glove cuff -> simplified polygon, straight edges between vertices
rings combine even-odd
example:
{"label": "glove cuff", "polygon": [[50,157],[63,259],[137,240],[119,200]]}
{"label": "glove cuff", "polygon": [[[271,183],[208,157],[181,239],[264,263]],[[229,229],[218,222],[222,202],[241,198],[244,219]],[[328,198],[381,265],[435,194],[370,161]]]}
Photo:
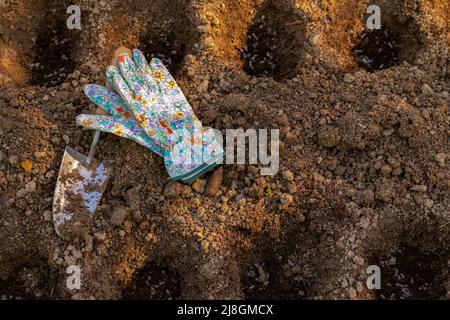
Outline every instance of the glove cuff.
{"label": "glove cuff", "polygon": [[200,177],[204,174],[210,171],[223,162],[223,152],[206,162],[200,165],[196,168],[189,172],[185,174],[180,176],[174,177],[173,178],[174,181],[181,181],[189,185],[193,183],[196,179]]}
{"label": "glove cuff", "polygon": [[201,176],[223,162],[224,152],[222,146],[219,142],[214,133],[214,130],[210,128],[203,128],[200,140],[187,137],[182,139],[172,148],[166,150],[164,156],[166,168],[172,179],[176,181],[181,181],[188,184],[192,183]]}

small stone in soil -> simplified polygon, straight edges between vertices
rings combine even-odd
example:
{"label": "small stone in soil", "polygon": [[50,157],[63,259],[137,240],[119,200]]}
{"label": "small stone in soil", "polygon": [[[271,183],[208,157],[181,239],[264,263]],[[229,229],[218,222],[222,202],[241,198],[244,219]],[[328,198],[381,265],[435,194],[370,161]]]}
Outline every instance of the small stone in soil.
{"label": "small stone in soil", "polygon": [[104,231],[98,231],[94,233],[95,238],[99,241],[104,241],[106,238],[106,232]]}
{"label": "small stone in soil", "polygon": [[30,182],[26,183],[25,188],[26,192],[30,193],[36,191],[36,182],[32,181],[28,181]]}
{"label": "small stone in soil", "polygon": [[47,211],[44,211],[43,216],[45,221],[51,221],[52,217],[51,212],[49,210],[45,210]]}
{"label": "small stone in soil", "polygon": [[222,183],[223,173],[223,167],[220,167],[212,174],[206,186],[205,190],[205,194],[209,196],[214,196],[219,190]]}
{"label": "small stone in soil", "polygon": [[122,208],[117,208],[113,213],[111,217],[111,223],[116,226],[121,226],[124,221],[128,213],[126,209]]}
{"label": "small stone in soil", "polygon": [[202,179],[197,179],[192,185],[192,189],[196,192],[200,193],[200,194],[204,192],[205,187],[206,183],[206,180]]}
{"label": "small stone in soil", "polygon": [[19,160],[19,157],[16,155],[11,155],[8,160],[9,160],[9,163],[14,166],[18,164]]}

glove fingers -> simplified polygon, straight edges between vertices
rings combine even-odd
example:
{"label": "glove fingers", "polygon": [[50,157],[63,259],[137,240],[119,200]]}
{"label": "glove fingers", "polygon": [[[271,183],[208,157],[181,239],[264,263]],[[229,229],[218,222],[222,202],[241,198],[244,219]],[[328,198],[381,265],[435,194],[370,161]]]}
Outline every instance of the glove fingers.
{"label": "glove fingers", "polygon": [[172,98],[172,100],[176,101],[181,102],[186,100],[181,90],[178,86],[175,80],[167,68],[163,64],[160,59],[153,58],[150,63],[150,67],[152,71],[153,75],[157,82],[163,94],[168,96]]}
{"label": "glove fingers", "polygon": [[111,86],[115,92],[119,92],[117,87],[115,86],[114,79],[114,75],[116,74],[117,68],[113,66],[109,66],[106,70],[106,77],[108,82]]}
{"label": "glove fingers", "polygon": [[136,113],[148,113],[152,111],[156,111],[160,109],[164,105],[159,89],[153,90],[147,86],[146,82],[138,76],[140,73],[136,67],[133,61],[127,54],[122,54],[124,55],[119,55],[119,67],[123,78],[134,95],[134,99],[136,100]]}
{"label": "glove fingers", "polygon": [[143,94],[143,90],[142,86],[143,84],[143,80],[139,79],[136,66],[131,58],[125,53],[118,55],[118,66],[122,76],[125,81],[130,89],[136,97]]}
{"label": "glove fingers", "polygon": [[128,109],[124,100],[117,94],[113,91],[103,86],[93,84],[89,84],[84,87],[84,92],[87,97],[95,104],[103,109],[107,113],[113,116],[121,117],[127,120],[131,120],[133,117],[131,113]]}
{"label": "glove fingers", "polygon": [[173,113],[179,112],[183,112],[191,117],[195,116],[194,115],[193,110],[173,77],[168,70],[160,60],[156,58],[153,58],[150,63],[150,67],[152,71],[153,75],[157,82],[164,96],[167,106],[169,106],[171,110],[166,110]]}
{"label": "glove fingers", "polygon": [[141,101],[142,111],[148,113],[165,109],[164,98],[156,81],[152,74],[151,70],[146,61],[145,58],[141,52],[136,50],[133,54],[135,61],[134,61],[128,56],[123,57],[124,62],[119,62],[122,72],[128,73],[127,77],[131,77],[129,81],[135,88],[136,100]]}
{"label": "glove fingers", "polygon": [[[160,117],[158,110],[163,103],[161,103],[156,94],[150,90],[144,90],[142,95],[135,96],[135,94],[129,88],[126,82],[121,75],[118,69],[114,67],[109,67],[108,73],[110,73],[109,77],[111,77],[114,84],[121,96],[126,102],[138,123],[141,127],[148,135],[162,137],[167,128],[161,128]],[[161,143],[165,143],[162,139]]]}
{"label": "glove fingers", "polygon": [[[109,124],[114,118],[123,118],[123,124],[126,127],[123,131],[126,133],[128,128],[135,133],[133,136],[127,136],[128,138],[133,140],[162,156],[162,147],[160,143],[154,142],[153,138],[149,137],[142,129],[126,106],[126,102],[118,95],[113,91],[102,86],[98,85],[89,85],[85,87],[85,93],[88,98],[108,113],[112,115],[113,117],[102,118],[101,116],[95,117],[89,117],[89,115],[83,115],[81,122],[78,123],[87,128],[110,132],[106,128],[113,128],[113,126]],[[82,125],[84,120],[86,120],[86,125]],[[119,128],[122,124],[122,123],[119,123]]]}
{"label": "glove fingers", "polygon": [[163,104],[161,99],[161,95],[160,91],[158,87],[153,86],[153,90],[150,86],[148,86],[146,81],[141,77],[141,69],[139,71],[131,57],[126,54],[121,54],[118,58],[118,62],[121,73],[123,78],[134,95],[136,100],[141,103],[143,111],[149,108],[155,110],[159,109]]}
{"label": "glove fingers", "polygon": [[134,112],[133,107],[136,103],[134,94],[130,89],[117,68],[110,65],[107,69],[107,75],[108,79],[110,79],[112,85],[115,90],[122,98],[130,108],[132,112],[133,110]]}
{"label": "glove fingers", "polygon": [[138,49],[134,49],[136,50],[133,50],[133,59],[135,63],[138,72],[142,79],[146,82],[147,86],[149,89],[154,91],[155,92],[161,92],[160,88],[145,57],[142,52]]}
{"label": "glove fingers", "polygon": [[80,114],[76,119],[77,124],[87,129],[98,130],[104,132],[112,133],[118,136],[126,138],[134,141],[153,151],[162,157],[163,152],[161,145],[154,139],[143,132],[138,125],[119,117],[106,116],[102,115]]}

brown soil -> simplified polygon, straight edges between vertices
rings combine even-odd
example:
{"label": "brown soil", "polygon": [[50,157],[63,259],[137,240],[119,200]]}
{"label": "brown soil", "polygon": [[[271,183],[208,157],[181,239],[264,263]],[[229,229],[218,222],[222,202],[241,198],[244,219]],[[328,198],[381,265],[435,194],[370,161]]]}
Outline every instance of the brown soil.
{"label": "brown soil", "polygon": [[[382,31],[366,32],[364,17],[369,1],[345,0],[308,1],[240,0],[198,2],[156,0],[149,6],[147,1],[79,1],[82,11],[82,30],[68,30],[65,25],[67,1],[36,0],[0,2],[0,250],[0,299],[185,299],[249,298],[262,299],[437,299],[449,297],[450,229],[450,119],[449,108],[450,76],[450,8],[447,0],[420,2],[397,0],[376,0],[382,11]],[[93,134],[75,125],[76,114],[95,111],[81,90],[86,83],[104,83],[104,70],[114,50],[121,45],[142,48],[148,57],[159,56],[169,66],[203,124],[223,130],[230,128],[280,128],[280,172],[273,177],[261,176],[258,165],[224,165],[222,170],[204,177],[194,188],[171,183],[165,170],[163,160],[135,143],[103,133],[95,158],[113,160],[113,172],[91,227],[81,237],[65,242],[54,233],[51,217],[52,200],[60,163],[66,144],[87,155]],[[367,290],[367,265],[379,264],[382,275],[382,290]],[[82,271],[82,289],[72,291],[66,286],[68,265],[79,265]],[[26,159],[33,163],[31,172],[22,165]]]}

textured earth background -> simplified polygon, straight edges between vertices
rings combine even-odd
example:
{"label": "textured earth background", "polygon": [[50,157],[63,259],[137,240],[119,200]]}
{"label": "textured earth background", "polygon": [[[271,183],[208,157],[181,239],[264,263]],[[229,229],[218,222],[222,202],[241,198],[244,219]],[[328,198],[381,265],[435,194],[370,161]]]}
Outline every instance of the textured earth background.
{"label": "textured earth background", "polygon": [[[449,107],[450,77],[450,6],[447,0],[321,0],[233,0],[75,1],[81,8],[82,30],[66,29],[68,1],[34,0],[0,0],[0,299],[219,299],[427,299],[450,298],[450,118]],[[216,128],[280,128],[280,171],[274,176],[261,176],[257,165],[226,165],[197,181],[192,187],[170,182],[162,160],[138,144],[103,133],[96,159],[114,159],[114,171],[90,232],[68,244],[54,233],[51,217],[52,198],[61,159],[66,144],[86,154],[93,134],[75,125],[76,114],[95,111],[81,91],[86,83],[105,83],[104,70],[117,46],[140,47],[148,57],[158,56],[169,66],[203,124]],[[382,30],[372,32],[365,31],[365,11],[370,3],[381,6]],[[82,268],[82,289],[68,290],[66,268],[74,263]],[[381,267],[381,290],[366,289],[367,267],[372,263]]]}

